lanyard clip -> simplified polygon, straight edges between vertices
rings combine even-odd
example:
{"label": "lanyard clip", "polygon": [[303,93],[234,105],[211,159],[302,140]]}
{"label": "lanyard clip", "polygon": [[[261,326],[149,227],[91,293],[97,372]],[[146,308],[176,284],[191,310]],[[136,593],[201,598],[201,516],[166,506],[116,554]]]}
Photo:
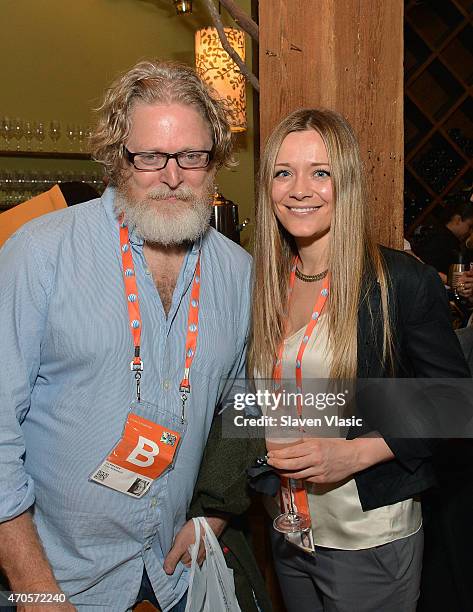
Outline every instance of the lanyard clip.
{"label": "lanyard clip", "polygon": [[180,387],[181,399],[182,403],[181,416],[181,423],[184,424],[185,420],[185,404],[187,400],[190,393],[190,385],[188,381],[187,380],[187,384],[185,384],[181,383]]}
{"label": "lanyard clip", "polygon": [[143,371],[143,362],[140,357],[136,358],[130,362],[130,370],[135,372],[139,371]]}
{"label": "lanyard clip", "polygon": [[140,402],[141,400],[140,386],[141,380],[141,372],[136,370],[135,375],[136,387],[136,391],[137,401]]}
{"label": "lanyard clip", "polygon": [[130,363],[130,371],[135,372],[136,390],[136,397],[138,402],[142,401],[141,400],[140,384],[141,382],[141,373],[143,370],[143,363],[140,357],[136,356]]}

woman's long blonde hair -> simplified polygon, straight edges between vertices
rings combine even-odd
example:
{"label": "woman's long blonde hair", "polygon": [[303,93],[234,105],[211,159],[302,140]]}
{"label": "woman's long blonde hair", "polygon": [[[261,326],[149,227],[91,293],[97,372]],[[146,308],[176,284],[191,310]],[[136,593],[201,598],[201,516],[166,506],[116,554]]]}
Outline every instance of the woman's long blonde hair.
{"label": "woman's long blonde hair", "polygon": [[292,258],[298,253],[294,240],[284,229],[275,216],[271,193],[275,163],[282,142],[289,133],[314,129],[324,141],[330,163],[333,195],[329,256],[330,293],[327,305],[328,313],[329,344],[332,356],[331,378],[355,378],[357,371],[357,330],[359,304],[364,295],[363,278],[369,267],[380,284],[383,325],[383,360],[392,362],[392,342],[388,303],[388,278],[382,257],[369,229],[368,204],[358,143],[351,127],[341,115],[331,110],[319,109],[301,109],[292,113],[279,123],[268,140],[261,159],[257,208],[254,259],[254,280],[252,310],[252,331],[249,352],[249,370],[267,378],[271,376],[278,349],[284,338],[287,310],[288,283]]}

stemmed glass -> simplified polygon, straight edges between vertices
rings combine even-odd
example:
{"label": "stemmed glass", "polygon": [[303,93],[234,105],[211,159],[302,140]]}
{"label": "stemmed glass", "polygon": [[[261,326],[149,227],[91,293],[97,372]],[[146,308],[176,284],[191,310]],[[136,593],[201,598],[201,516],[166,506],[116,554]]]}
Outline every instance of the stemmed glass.
{"label": "stemmed glass", "polygon": [[77,137],[77,127],[73,124],[68,124],[66,127],[66,134],[69,140],[70,146],[70,151],[73,151],[74,145],[74,143]]}
{"label": "stemmed glass", "polygon": [[53,150],[57,152],[57,143],[61,135],[60,124],[60,122],[56,120],[51,120],[50,123],[49,130],[49,134],[51,139],[53,143]]}
{"label": "stemmed glass", "polygon": [[[311,524],[311,520],[309,516],[301,512],[295,507],[294,500],[294,492],[293,483],[291,478],[287,478],[288,502],[289,508],[289,512],[284,512],[276,517],[273,522],[274,529],[282,533],[292,533],[304,531],[309,528]],[[286,438],[282,439],[272,438],[266,438],[266,445],[268,450],[273,450],[285,448],[302,442],[302,438],[298,440],[293,439],[289,440]]]}
{"label": "stemmed glass", "polygon": [[23,122],[20,118],[16,118],[13,123],[13,133],[17,141],[17,148],[16,146],[17,151],[20,151],[20,143],[21,139],[23,136]]}
{"label": "stemmed glass", "polygon": [[34,137],[34,131],[32,125],[30,121],[26,121],[24,127],[24,136],[27,143],[26,147],[27,151],[31,151],[31,144],[32,140]]}
{"label": "stemmed glass", "polygon": [[77,136],[79,144],[79,151],[83,153],[83,147],[84,141],[86,138],[86,129],[84,126],[80,125],[77,128]]}
{"label": "stemmed glass", "polygon": [[[282,400],[276,410],[271,410],[271,416],[275,418],[272,425],[266,429],[265,437],[267,450],[277,450],[293,446],[303,442],[303,431],[297,426],[292,427],[286,424],[282,416],[291,416],[290,423],[294,417],[294,407],[290,407],[284,406]],[[296,507],[294,501],[294,490],[293,479],[287,478],[287,485],[288,511],[281,514],[274,519],[273,525],[276,530],[282,533],[294,533],[307,530],[311,525],[311,521],[310,516],[299,511]]]}
{"label": "stemmed glass", "polygon": [[34,125],[34,133],[35,137],[38,142],[38,151],[42,151],[42,144],[44,140],[45,136],[44,130],[44,126],[42,122],[35,122]]}
{"label": "stemmed glass", "polygon": [[5,142],[5,149],[9,151],[9,143],[13,136],[13,125],[11,120],[7,116],[3,116],[2,121],[1,128],[3,137]]}

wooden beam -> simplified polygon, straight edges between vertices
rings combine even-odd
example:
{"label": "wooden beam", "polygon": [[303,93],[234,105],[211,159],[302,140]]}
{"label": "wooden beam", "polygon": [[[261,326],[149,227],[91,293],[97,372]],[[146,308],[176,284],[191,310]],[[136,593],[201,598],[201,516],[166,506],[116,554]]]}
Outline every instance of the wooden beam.
{"label": "wooden beam", "polygon": [[247,67],[245,63],[234,49],[233,49],[228,40],[225,33],[223,24],[217,9],[212,0],[204,0],[211,17],[213,23],[217,31],[221,44],[223,48],[238,67],[241,73],[251,84],[256,91],[259,91],[259,83],[257,78]]}
{"label": "wooden beam", "polygon": [[257,43],[259,39],[259,31],[258,24],[236,4],[234,0],[220,0],[221,5],[224,7],[238,25]]}
{"label": "wooden beam", "polygon": [[301,107],[322,107],[334,109],[346,116],[357,132],[366,168],[374,228],[380,243],[401,248],[403,231],[403,7],[402,1],[374,2],[366,0],[260,0],[259,7],[260,36],[261,140],[263,144],[276,122],[291,111]]}

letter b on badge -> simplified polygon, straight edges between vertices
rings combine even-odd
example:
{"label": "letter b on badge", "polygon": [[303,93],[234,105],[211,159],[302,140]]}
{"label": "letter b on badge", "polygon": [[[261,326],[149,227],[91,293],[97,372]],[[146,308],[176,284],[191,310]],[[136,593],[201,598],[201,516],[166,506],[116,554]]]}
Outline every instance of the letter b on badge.
{"label": "letter b on badge", "polygon": [[159,447],[157,443],[140,435],[136,446],[127,458],[126,461],[141,467],[146,467],[150,466],[154,463],[154,459],[159,453]]}

